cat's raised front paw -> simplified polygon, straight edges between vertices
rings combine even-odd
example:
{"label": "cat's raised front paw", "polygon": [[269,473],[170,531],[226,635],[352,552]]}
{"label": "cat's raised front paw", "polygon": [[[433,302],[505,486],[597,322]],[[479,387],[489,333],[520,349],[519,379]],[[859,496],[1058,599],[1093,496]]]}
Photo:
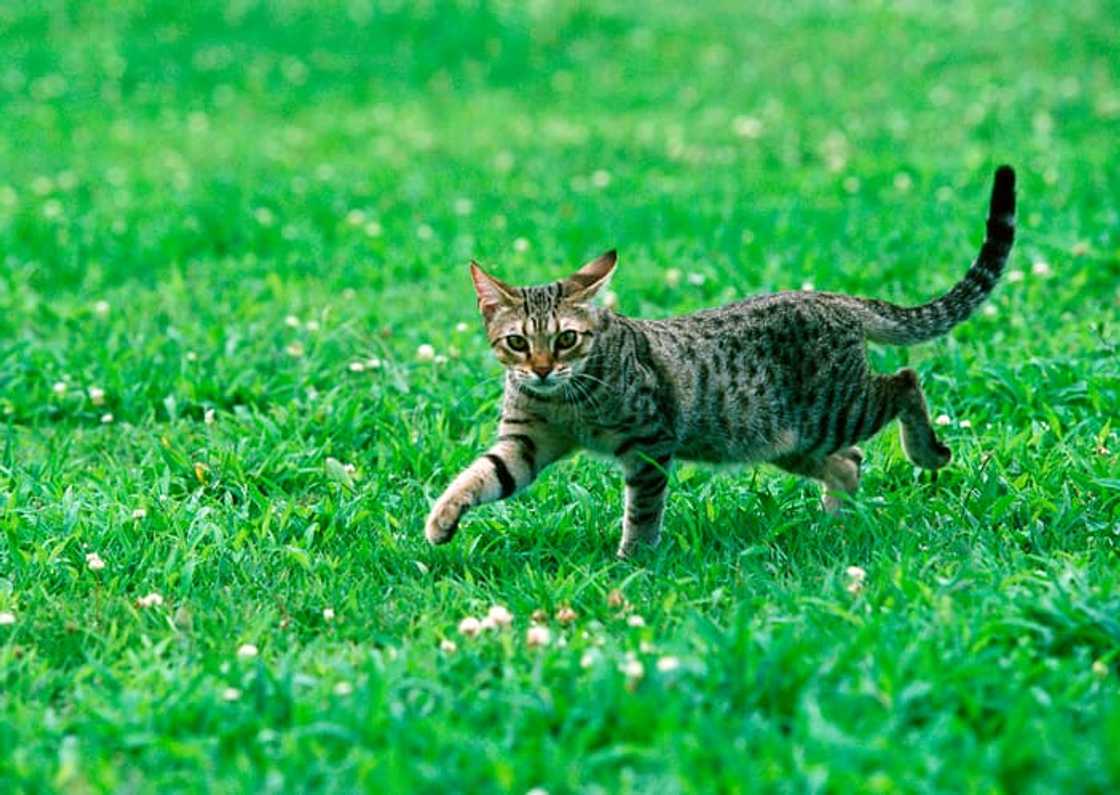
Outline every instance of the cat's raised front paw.
{"label": "cat's raised front paw", "polygon": [[436,504],[429,515],[425,525],[425,535],[429,543],[436,545],[447,543],[453,538],[457,530],[461,517],[465,511],[465,507],[454,503],[441,501]]}

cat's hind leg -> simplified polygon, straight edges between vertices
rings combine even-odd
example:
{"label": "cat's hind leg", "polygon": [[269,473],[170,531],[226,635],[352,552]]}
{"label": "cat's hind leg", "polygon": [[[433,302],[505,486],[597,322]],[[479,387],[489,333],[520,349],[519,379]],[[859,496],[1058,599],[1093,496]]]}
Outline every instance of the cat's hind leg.
{"label": "cat's hind leg", "polygon": [[899,416],[901,427],[901,440],[904,451],[911,462],[920,467],[931,470],[936,470],[951,462],[951,450],[937,438],[931,423],[924,395],[914,370],[908,368],[900,371],[894,377],[899,393]]}
{"label": "cat's hind leg", "polygon": [[823,484],[822,505],[827,512],[832,513],[840,509],[846,500],[858,490],[863,455],[858,447],[847,447],[823,458],[801,457],[784,457],[775,461],[776,465],[789,472],[818,480]]}

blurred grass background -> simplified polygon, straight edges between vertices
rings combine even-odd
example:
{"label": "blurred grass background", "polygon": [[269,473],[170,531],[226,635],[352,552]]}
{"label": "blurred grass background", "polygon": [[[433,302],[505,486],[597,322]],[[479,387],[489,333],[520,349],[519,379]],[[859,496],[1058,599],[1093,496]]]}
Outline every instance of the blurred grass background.
{"label": "blurred grass background", "polygon": [[[455,789],[581,791],[1111,791],[1120,775],[1114,751],[1120,741],[1116,439],[1120,100],[1120,16],[1113,2],[689,2],[55,2],[0,5],[0,416],[6,424],[0,482],[0,609],[15,619],[0,629],[0,782],[28,791]],[[866,497],[843,527],[817,515],[813,490],[767,470],[734,476],[685,466],[676,477],[663,550],[642,565],[613,563],[619,485],[608,467],[578,458],[518,500],[473,514],[452,549],[428,550],[419,530],[429,500],[490,436],[499,381],[480,333],[464,263],[473,256],[510,281],[546,281],[610,246],[622,252],[614,287],[623,313],[659,316],[802,284],[918,303],[953,284],[976,251],[992,167],[1006,160],[1020,171],[1020,230],[1011,270],[988,308],[945,341],[911,351],[872,350],[879,368],[918,365],[958,458],[937,489],[913,481],[891,431],[873,445]],[[570,602],[582,616],[564,648],[524,649],[525,616]],[[454,634],[458,618],[497,600],[518,613],[517,632],[470,646]],[[649,626],[634,631],[604,601],[621,587]],[[647,678],[630,691],[617,668],[630,652],[646,662]],[[841,572],[853,562],[868,568],[866,588],[853,599]],[[680,657],[683,674],[654,675],[660,655]],[[157,590],[167,603],[140,610],[135,598]],[[584,670],[579,659],[602,643],[603,661]],[[433,344],[438,361],[417,361],[418,345]],[[448,656],[436,644],[453,637],[463,648]],[[260,658],[235,656],[250,641]]]}

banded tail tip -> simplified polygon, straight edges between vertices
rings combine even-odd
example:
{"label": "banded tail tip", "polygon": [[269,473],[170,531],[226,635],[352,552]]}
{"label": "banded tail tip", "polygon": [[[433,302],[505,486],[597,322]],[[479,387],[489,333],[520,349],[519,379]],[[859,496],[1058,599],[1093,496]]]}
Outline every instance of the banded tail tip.
{"label": "banded tail tip", "polygon": [[1010,165],[1001,165],[996,169],[991,200],[991,215],[996,216],[1013,214],[1015,209],[1015,171]]}

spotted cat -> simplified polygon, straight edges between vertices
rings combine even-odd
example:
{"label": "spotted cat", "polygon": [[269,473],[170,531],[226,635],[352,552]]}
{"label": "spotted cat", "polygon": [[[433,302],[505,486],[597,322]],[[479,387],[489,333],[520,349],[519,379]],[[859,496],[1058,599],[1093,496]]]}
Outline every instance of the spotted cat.
{"label": "spotted cat", "polygon": [[969,316],[992,291],[1008,259],[1014,238],[1015,174],[1008,165],[996,170],[985,237],[977,258],[960,282],[942,297],[917,307],[903,307],[882,301],[821,292],[788,292],[754,297],[719,308],[661,320],[631,319],[590,303],[615,270],[616,252],[608,251],[563,280],[542,286],[514,287],[490,275],[472,261],[470,270],[490,345],[507,372],[497,442],[454,479],[433,506],[426,523],[426,538],[435,545],[451,541],[466,510],[507,497],[528,486],[548,465],[580,448],[610,456],[620,463],[625,479],[625,506],[619,555],[658,541],[670,472],[674,460],[749,463],[765,462],[823,483],[825,509],[834,510],[858,487],[863,456],[857,445],[897,417],[905,454],[919,467],[935,471],[950,462],[950,450],[936,437],[916,371],[907,368],[886,376],[869,370],[865,341],[906,346],[940,337]]}

